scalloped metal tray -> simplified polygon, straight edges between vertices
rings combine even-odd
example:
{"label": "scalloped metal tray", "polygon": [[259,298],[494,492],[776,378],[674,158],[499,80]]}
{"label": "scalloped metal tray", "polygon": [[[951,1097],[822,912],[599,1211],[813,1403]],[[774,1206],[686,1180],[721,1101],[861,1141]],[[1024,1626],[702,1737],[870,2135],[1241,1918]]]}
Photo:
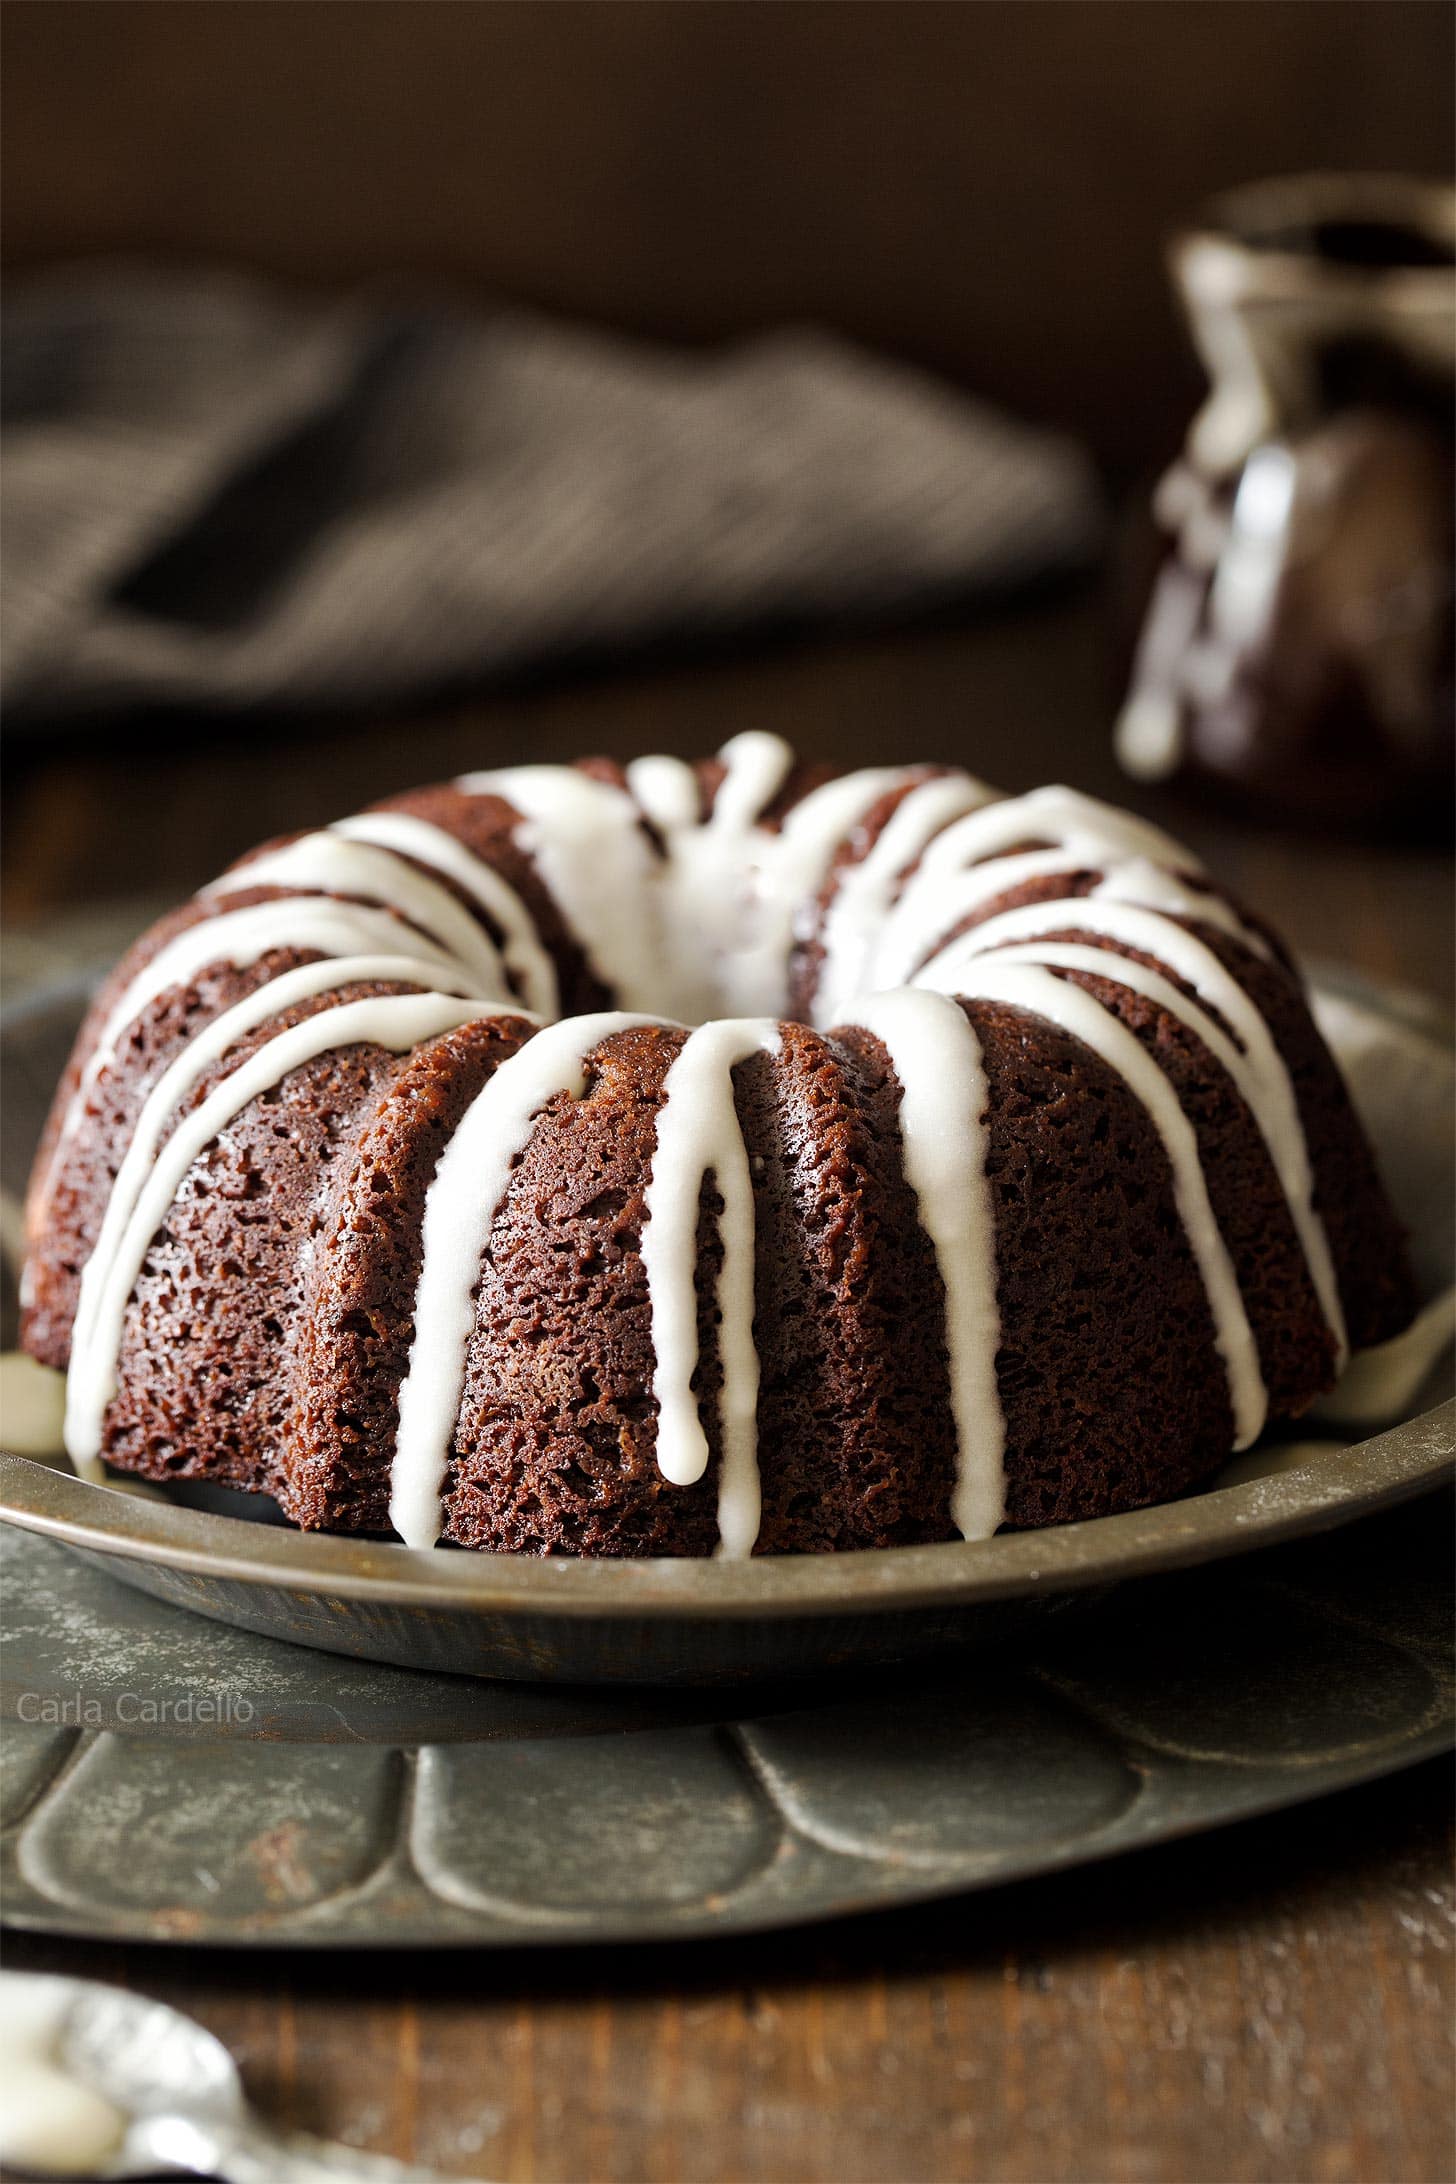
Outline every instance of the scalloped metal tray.
{"label": "scalloped metal tray", "polygon": [[884,1907],[1051,1871],[1275,1809],[1388,1772],[1445,1748],[1451,1736],[1449,1513],[1421,1506],[1244,1560],[1116,1590],[1017,1654],[835,1679],[713,1693],[502,1685],[334,1659],[197,1620],[125,1588],[34,1534],[0,1533],[6,1616],[0,1876],[9,1923],[50,1932],[195,1944],[490,1946],[711,1936]]}
{"label": "scalloped metal tray", "polygon": [[[656,1561],[613,1563],[416,1552],[385,1543],[310,1535],[87,1483],[15,1456],[0,1457],[0,1517],[53,1538],[140,1590],[229,1624],[340,1654],[478,1676],[586,1682],[689,1683],[819,1673],[962,1646],[1018,1641],[1102,1587],[1193,1566],[1342,1525],[1440,1485],[1456,1468],[1456,1404],[1448,1402],[1384,1433],[1279,1474],[1127,1515],[980,1543],[740,1564]],[[75,987],[9,1014],[5,1040],[7,1095],[0,1153],[7,1182],[23,1178],[45,1099],[64,1059],[85,991]]]}

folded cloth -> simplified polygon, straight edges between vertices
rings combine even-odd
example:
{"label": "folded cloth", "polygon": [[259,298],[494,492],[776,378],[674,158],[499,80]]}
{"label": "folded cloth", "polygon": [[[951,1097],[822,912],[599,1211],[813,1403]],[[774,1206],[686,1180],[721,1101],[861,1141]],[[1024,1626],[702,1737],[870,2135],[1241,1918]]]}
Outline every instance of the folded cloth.
{"label": "folded cloth", "polygon": [[123,705],[319,707],[397,702],[566,652],[933,599],[1008,585],[1083,558],[1096,527],[1090,464],[1072,444],[1014,423],[962,394],[819,332],[789,331],[720,352],[669,351],[513,309],[479,313],[366,299],[300,301],[234,276],[86,266],[38,278],[9,302],[4,328],[0,682],[13,728]]}

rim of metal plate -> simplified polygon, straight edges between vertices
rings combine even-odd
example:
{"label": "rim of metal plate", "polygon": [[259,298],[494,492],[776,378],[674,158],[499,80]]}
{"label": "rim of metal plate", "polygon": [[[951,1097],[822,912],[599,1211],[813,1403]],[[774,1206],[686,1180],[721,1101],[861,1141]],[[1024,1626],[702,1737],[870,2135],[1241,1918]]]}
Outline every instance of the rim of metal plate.
{"label": "rim of metal plate", "polygon": [[746,1562],[534,1558],[412,1550],[390,1543],[292,1531],[198,1511],[84,1481],[25,1458],[0,1454],[0,1516],[71,1545],[197,1575],[269,1587],[284,1585],[376,1605],[504,1615],[699,1621],[871,1614],[1054,1594],[1197,1565],[1338,1526],[1437,1487],[1456,1477],[1455,1399],[1384,1433],[1284,1473],[1127,1514],[988,1540],[820,1557],[764,1558]]}

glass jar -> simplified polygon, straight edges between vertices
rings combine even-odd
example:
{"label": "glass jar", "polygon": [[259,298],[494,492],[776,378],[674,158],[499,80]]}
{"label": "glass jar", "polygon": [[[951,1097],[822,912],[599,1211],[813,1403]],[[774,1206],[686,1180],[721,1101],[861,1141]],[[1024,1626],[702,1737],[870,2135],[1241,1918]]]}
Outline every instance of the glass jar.
{"label": "glass jar", "polygon": [[1171,268],[1211,390],[1153,500],[1162,553],[1115,738],[1123,767],[1144,780],[1185,776],[1234,788],[1246,801],[1318,823],[1430,821],[1433,794],[1446,812],[1453,764],[1453,401],[1456,373],[1456,192],[1400,177],[1328,175],[1259,183],[1217,200],[1204,226],[1175,240]]}

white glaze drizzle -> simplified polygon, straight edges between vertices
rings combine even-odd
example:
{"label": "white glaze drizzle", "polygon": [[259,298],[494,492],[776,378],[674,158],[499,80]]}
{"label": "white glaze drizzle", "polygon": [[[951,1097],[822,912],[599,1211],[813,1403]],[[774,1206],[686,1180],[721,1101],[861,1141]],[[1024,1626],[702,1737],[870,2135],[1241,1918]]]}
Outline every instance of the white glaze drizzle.
{"label": "white glaze drizzle", "polygon": [[1288,1099],[1271,1098],[1247,1055],[1212,1017],[1159,971],[1112,951],[1078,943],[1027,942],[998,948],[993,955],[996,962],[1026,962],[1088,973],[1135,991],[1193,1031],[1228,1073],[1262,1135],[1290,1211],[1320,1305],[1335,1341],[1337,1367],[1349,1356],[1345,1319],[1326,1231],[1313,1205],[1313,1181],[1304,1134],[1282,1062],[1280,1069]]}
{"label": "white glaze drizzle", "polygon": [[[790,808],[776,832],[761,827],[724,835],[721,847],[726,874],[737,874],[738,918],[728,926],[728,944],[720,958],[718,977],[721,1006],[730,1016],[781,1012],[788,1004],[787,980],[796,916],[824,888],[835,852],[862,822],[872,806],[906,779],[906,769],[864,769],[820,785]],[[699,914],[700,930],[724,932],[723,889],[710,896]],[[690,843],[681,862],[686,873],[702,872]]]}
{"label": "white glaze drizzle", "polygon": [[729,741],[717,755],[724,769],[706,822],[664,826],[667,857],[660,877],[665,925],[677,967],[677,1006],[693,1020],[747,1015],[782,1006],[787,949],[774,950],[773,892],[765,878],[765,865],[779,852],[781,838],[760,825],[762,814],[785,783],[794,763],[792,748],[778,736],[747,730]]}
{"label": "white glaze drizzle", "polygon": [[[1342,1364],[1348,1350],[1345,1323],[1327,1234],[1313,1203],[1313,1178],[1303,1126],[1288,1069],[1262,1013],[1211,947],[1168,913],[1102,897],[1100,893],[1063,902],[1029,904],[998,914],[970,930],[924,967],[914,981],[941,991],[972,992],[980,961],[1012,942],[1039,940],[1048,933],[1071,931],[1138,949],[1190,986],[1208,1010],[1227,1027],[1246,1060],[1240,1080],[1276,1164],[1304,1248],[1308,1269]],[[1111,948],[1099,951],[1104,975],[1118,979],[1127,960]]]}
{"label": "white glaze drizzle", "polygon": [[[363,813],[334,824],[329,831],[350,840],[371,843],[433,868],[462,887],[501,932],[500,952],[517,993],[532,1012],[553,1017],[559,1009],[559,988],[555,965],[540,939],[530,911],[513,888],[498,872],[445,830],[414,815],[391,811]],[[503,989],[502,998],[512,997]]]}
{"label": "white glaze drizzle", "polygon": [[928,879],[977,858],[1002,854],[1023,843],[1040,842],[1062,846],[1086,864],[1139,856],[1196,873],[1201,864],[1182,845],[1150,822],[1062,785],[1047,785],[1021,795],[984,804],[938,838],[928,851],[924,867]]}
{"label": "white glaze drizzle", "polygon": [[1135,857],[1115,862],[1091,892],[1098,900],[1121,901],[1199,922],[1226,933],[1251,952],[1268,960],[1272,953],[1263,935],[1243,921],[1230,903],[1215,893],[1186,885],[1177,874],[1147,858]]}
{"label": "white glaze drizzle", "polygon": [[597,976],[627,1009],[639,1009],[661,999],[662,936],[656,915],[658,859],[634,800],[619,787],[570,767],[540,764],[466,774],[455,785],[468,794],[498,796],[522,815],[513,837],[532,857],[546,887]]}
{"label": "white glaze drizzle", "polygon": [[573,1018],[543,1029],[498,1067],[468,1108],[440,1158],[427,1192],[422,1223],[422,1256],[413,1309],[414,1334],[398,1398],[398,1423],[391,1472],[390,1521],[407,1545],[421,1549],[435,1545],[442,1527],[441,1493],[458,1423],[469,1341],[475,1325],[475,1297],[492,1228],[507,1191],[511,1172],[543,1107],[557,1094],[579,1099],[587,1088],[587,1057],[602,1041],[621,1031],[662,1020],[619,1011]]}
{"label": "white glaze drizzle", "polygon": [[382,909],[311,896],[280,898],[218,914],[180,931],[135,976],[106,1017],[86,1075],[93,1081],[114,1059],[123,1034],[151,1002],[168,990],[190,984],[202,970],[219,963],[245,969],[275,950],[303,951],[329,957],[392,953],[435,963],[437,976],[451,977],[457,968],[450,955]]}
{"label": "white glaze drizzle", "polygon": [[[1028,882],[1070,875],[1071,862],[1064,847],[1006,853],[946,874],[915,917],[892,914],[873,956],[876,974],[888,981],[885,991],[911,983],[919,969],[955,943],[945,941],[938,949],[937,940],[983,910],[986,905]],[[1057,899],[1069,901],[1080,899],[1069,895]]]}
{"label": "white glaze drizzle", "polygon": [[[71,1136],[102,1073],[113,1064],[122,1035],[152,1001],[217,962],[244,969],[273,949],[305,950],[333,956],[397,950],[415,960],[435,956],[434,985],[469,981],[470,990],[513,1001],[512,975],[531,1011],[554,1015],[559,1002],[555,968],[524,905],[505,881],[442,830],[406,814],[365,813],[237,867],[199,891],[197,900],[208,903],[257,886],[282,886],[290,891],[275,900],[221,913],[182,930],[134,977],[109,1013],[64,1121],[55,1151]],[[503,950],[455,899],[404,860],[432,865],[465,888],[502,929]]]}
{"label": "white glaze drizzle", "polygon": [[645,816],[665,835],[675,834],[698,824],[701,818],[701,799],[696,772],[688,762],[672,756],[648,755],[633,760],[624,768],[629,790]]}
{"label": "white glaze drizzle", "polygon": [[[470,976],[479,991],[509,1001],[512,992],[499,951],[477,919],[446,888],[391,850],[349,839],[331,830],[306,836],[248,861],[201,890],[203,898],[220,897],[254,886],[278,886],[299,897],[314,893],[375,903],[392,910]],[[400,938],[408,945],[408,929]]]}
{"label": "white glaze drizzle", "polygon": [[1275,1081],[1286,1072],[1263,1017],[1240,984],[1203,940],[1165,912],[1093,895],[1029,904],[1001,912],[965,933],[926,963],[915,982],[953,991],[946,982],[961,976],[965,965],[1009,942],[1038,939],[1059,931],[1108,940],[1147,953],[1190,986],[1206,1006],[1222,1018],[1251,1059],[1262,1080]]}
{"label": "white glaze drizzle", "polygon": [[710,823],[728,835],[747,836],[786,783],[794,764],[794,751],[784,739],[766,732],[749,730],[730,739],[717,754],[724,771],[714,799]]}
{"label": "white glaze drizzle", "polygon": [[841,1021],[870,1033],[884,1045],[902,1089],[899,1117],[904,1173],[915,1195],[920,1222],[932,1244],[945,1298],[944,1330],[956,1442],[956,1478],[950,1512],[963,1538],[984,1539],[993,1534],[1005,1516],[1005,1427],[995,1368],[1000,1335],[994,1213],[985,1171],[987,1087],[976,1033],[957,1001],[939,994],[904,989],[859,1000]]}
{"label": "white glaze drizzle", "polygon": [[734,1095],[733,1068],[757,1052],[779,1052],[780,1028],[772,1021],[725,1019],[693,1030],[668,1072],[658,1116],[640,1249],[648,1283],[655,1368],[652,1389],[658,1406],[656,1451],[659,1468],[670,1484],[688,1485],[704,1477],[710,1452],[692,1383],[699,1362],[696,1282],[699,1205],[705,1179],[711,1174],[723,1207],[717,1223],[723,1253],[716,1295],[719,1317],[718,1346],[722,1377],[719,1413],[722,1452],[718,1499],[719,1556],[734,1560],[750,1554],[759,1531],[761,1506],[756,1421],[760,1366],[754,1335],[755,1216],[752,1180]]}
{"label": "white glaze drizzle", "polygon": [[396,954],[432,964],[434,985],[458,983],[457,966],[451,956],[385,910],[319,896],[285,897],[218,913],[180,931],[135,974],[107,1014],[66,1111],[48,1164],[45,1189],[48,1193],[65,1151],[80,1125],[101,1076],[114,1065],[125,1033],[151,1003],[170,989],[188,986],[204,970],[219,963],[243,970],[273,951],[299,951],[329,957]]}
{"label": "white glaze drizzle", "polygon": [[702,822],[695,776],[677,760],[640,760],[628,769],[629,784],[663,837],[666,854],[656,878],[661,901],[657,923],[674,979],[668,995],[679,1012],[695,1020],[782,1012],[786,1008],[795,916],[823,888],[835,852],[877,800],[908,777],[908,769],[867,769],[825,783],[792,805],[777,828],[762,825],[763,813],[781,791],[794,767],[794,751],[781,737],[749,730],[732,739],[719,754],[725,770],[707,820]]}
{"label": "white glaze drizzle", "polygon": [[107,1202],[101,1227],[82,1275],[72,1335],[73,1352],[90,1353],[97,1339],[96,1317],[111,1268],[165,1134],[168,1122],[215,1064],[244,1036],[300,1001],[356,983],[386,980],[417,984],[427,993],[436,985],[435,966],[396,955],[326,959],[300,966],[268,982],[207,1024],[174,1059],[149,1092],[141,1108]]}
{"label": "white glaze drizzle", "polygon": [[834,1024],[851,998],[864,992],[873,966],[878,967],[880,937],[898,885],[921,858],[932,840],[954,821],[993,798],[996,792],[967,776],[953,775],[928,779],[904,796],[864,858],[844,868],[825,912],[820,937],[824,957],[814,998],[815,1021],[821,1025]]}
{"label": "white glaze drizzle", "polygon": [[[1064,787],[1047,787],[1020,797],[981,802],[929,840],[898,896],[883,917],[869,967],[875,982],[888,988],[907,982],[919,965],[945,945],[957,925],[985,903],[1028,880],[1086,869],[1120,877],[1105,888],[1169,908],[1175,902],[1187,913],[1221,925],[1262,954],[1267,952],[1261,937],[1246,928],[1227,904],[1181,885],[1177,873],[1200,874],[1198,861],[1157,827]],[[831,1016],[816,1010],[817,1021],[828,1022]]]}
{"label": "white glaze drizzle", "polygon": [[1113,1068],[1146,1111],[1163,1144],[1171,1172],[1174,1201],[1209,1304],[1216,1346],[1226,1371],[1236,1450],[1248,1447],[1262,1429],[1267,1413],[1267,1398],[1254,1339],[1231,1260],[1208,1199],[1195,1133],[1163,1072],[1121,1021],[1083,988],[1031,963],[1004,963],[992,956],[971,962],[963,991],[968,997],[999,1000],[1030,1011],[1058,1025],[1103,1058]]}
{"label": "white glaze drizzle", "polygon": [[372,1044],[400,1051],[491,1012],[491,1005],[431,993],[360,1000],[321,1011],[279,1034],[227,1076],[192,1112],[182,1118],[157,1155],[106,1260],[86,1270],[92,1282],[87,1340],[74,1343],[67,1390],[66,1449],[79,1471],[97,1478],[105,1412],[114,1394],[126,1308],[152,1240],[165,1221],[193,1162],[254,1098],[278,1085],[291,1071],[323,1053],[356,1044]]}

